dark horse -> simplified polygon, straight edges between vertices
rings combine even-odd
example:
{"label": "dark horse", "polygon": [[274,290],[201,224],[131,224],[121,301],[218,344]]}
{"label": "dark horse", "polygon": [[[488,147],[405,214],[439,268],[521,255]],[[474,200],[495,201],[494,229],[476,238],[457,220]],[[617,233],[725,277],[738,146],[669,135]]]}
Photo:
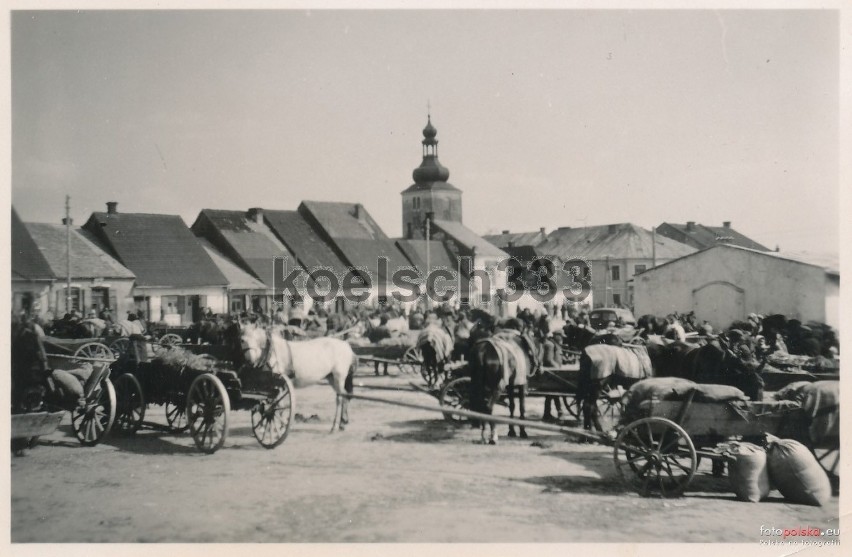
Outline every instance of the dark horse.
{"label": "dark horse", "polygon": [[576,397],[582,408],[584,428],[588,430],[593,428],[602,432],[599,413],[598,402],[604,390],[620,386],[628,389],[636,381],[654,375],[647,349],[644,345],[614,345],[606,343],[590,344],[583,349],[580,359],[580,366]]}
{"label": "dark horse", "polygon": [[666,346],[648,345],[648,351],[657,377],[681,377],[698,383],[727,385],[739,388],[751,400],[760,401],[763,397],[764,382],[760,374],[766,360],[758,361],[755,355],[753,339],[748,334],[728,332],[729,337],[722,336],[702,346],[698,346],[677,342]]}
{"label": "dark horse", "polygon": [[[518,398],[519,415],[520,419],[525,419],[525,390],[528,376],[538,371],[539,363],[538,349],[531,337],[523,334],[519,331],[524,325],[516,320],[510,320],[511,329],[500,330],[492,335],[476,340],[471,346],[469,352],[469,367],[471,379],[470,399],[472,410],[481,413],[491,415],[495,404],[505,389],[508,396],[510,416],[514,417],[515,397]],[[497,444],[497,435],[494,422],[488,422],[490,429],[489,444]],[[486,421],[479,421],[482,439],[486,443],[485,427]],[[527,434],[524,427],[520,425],[519,432],[521,438],[526,438]],[[514,426],[509,425],[509,437],[516,437]]]}
{"label": "dark horse", "polygon": [[223,335],[227,325],[222,317],[214,317],[212,318],[203,318],[198,321],[191,324],[187,332],[188,341],[193,344],[222,344]]}

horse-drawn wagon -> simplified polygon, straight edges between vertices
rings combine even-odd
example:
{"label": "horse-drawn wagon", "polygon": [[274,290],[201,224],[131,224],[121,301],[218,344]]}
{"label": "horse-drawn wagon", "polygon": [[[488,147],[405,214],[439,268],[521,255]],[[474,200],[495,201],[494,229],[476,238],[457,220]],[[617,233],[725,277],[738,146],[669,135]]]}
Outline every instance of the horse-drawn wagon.
{"label": "horse-drawn wagon", "polygon": [[103,440],[109,433],[113,425],[116,413],[116,396],[114,387],[109,378],[108,364],[113,360],[112,352],[103,344],[85,339],[58,339],[47,336],[43,341],[48,367],[53,370],[45,379],[46,385],[33,385],[36,389],[43,387],[45,392],[31,401],[26,393],[18,394],[23,400],[13,400],[11,430],[12,446],[17,451],[34,446],[39,437],[55,432],[66,415],[70,414],[71,427],[79,442],[85,446],[94,446]]}
{"label": "horse-drawn wagon", "polygon": [[639,415],[632,415],[630,420],[617,430],[618,436],[612,441],[615,468],[626,485],[643,495],[657,494],[666,497],[680,496],[694,477],[701,457],[717,462],[724,460],[724,455],[713,450],[720,443],[732,437],[755,440],[767,433],[780,434],[785,426],[789,427],[801,409],[796,403],[758,402],[740,400],[703,402],[694,402],[696,390],[690,390],[683,400],[660,400],[653,398],[641,402]]}
{"label": "horse-drawn wagon", "polygon": [[[580,369],[577,364],[568,364],[558,367],[541,367],[539,372],[527,377],[526,398],[543,398],[552,397],[560,400],[571,419],[578,420],[582,418],[582,401],[579,396]],[[470,409],[470,390],[471,378],[467,369],[462,365],[451,366],[449,379],[440,388],[430,392],[438,399],[441,406],[451,409]],[[619,389],[602,389],[599,394],[597,405],[598,411],[601,416],[614,421],[619,415],[621,397],[624,391]],[[444,418],[451,423],[466,423],[468,418],[445,411]]]}
{"label": "horse-drawn wagon", "polygon": [[416,373],[421,370],[423,361],[420,349],[414,344],[394,339],[387,339],[387,342],[381,341],[377,343],[361,344],[350,343],[353,351],[358,357],[361,363],[374,364],[377,374],[380,365],[384,365],[385,372],[388,365],[394,365],[403,373]]}
{"label": "horse-drawn wagon", "polygon": [[112,366],[112,376],[116,386],[118,403],[117,426],[121,432],[133,433],[142,425],[148,404],[164,405],[167,423],[173,431],[189,431],[197,447],[205,453],[213,453],[223,446],[227,437],[231,409],[250,409],[253,434],[262,446],[271,449],[281,444],[287,436],[294,412],[293,385],[286,376],[245,367],[240,374],[229,368],[232,364],[204,354],[194,354],[175,346],[160,348],[155,354],[150,341],[138,340],[133,342],[129,351]]}

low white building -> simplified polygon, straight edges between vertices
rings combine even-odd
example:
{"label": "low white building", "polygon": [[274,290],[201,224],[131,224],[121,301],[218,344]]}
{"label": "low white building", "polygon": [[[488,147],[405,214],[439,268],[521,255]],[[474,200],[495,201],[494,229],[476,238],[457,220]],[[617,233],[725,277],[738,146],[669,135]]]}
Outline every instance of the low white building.
{"label": "low white building", "polygon": [[170,326],[186,325],[200,319],[204,309],[209,308],[215,313],[226,313],[228,309],[228,281],[180,217],[176,215],[129,213],[118,213],[116,202],[109,202],[107,212],[94,212],[82,228],[91,239],[113,256],[137,277],[133,291],[133,309],[142,313],[149,322],[160,322]]}
{"label": "low white building", "polygon": [[767,315],[780,314],[806,322],[811,320],[826,323],[835,328],[839,328],[839,271],[836,265],[828,265],[824,262],[809,262],[812,258],[775,252],[764,252],[731,245],[721,244],[669,262],[634,276],[635,315],[653,314],[663,316],[673,312],[694,312],[699,320],[708,321],[715,328],[727,328],[734,320],[743,320],[751,313]]}

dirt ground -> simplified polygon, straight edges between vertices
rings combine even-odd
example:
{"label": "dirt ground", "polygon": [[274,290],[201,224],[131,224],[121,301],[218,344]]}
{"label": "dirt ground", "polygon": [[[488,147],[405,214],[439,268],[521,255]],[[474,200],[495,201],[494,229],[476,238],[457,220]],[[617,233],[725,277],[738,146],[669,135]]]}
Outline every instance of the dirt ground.
{"label": "dirt ground", "polygon": [[[685,497],[672,500],[648,499],[624,490],[616,475],[610,447],[576,443],[561,436],[530,430],[530,439],[508,439],[503,425],[498,446],[479,445],[479,431],[447,424],[440,414],[363,401],[353,401],[350,408],[351,424],[344,433],[329,435],[335,397],[329,386],[319,385],[296,391],[297,412],[305,416],[318,415],[319,421],[294,423],[288,439],[275,450],[264,450],[250,434],[248,411],[234,411],[227,444],[214,455],[199,454],[188,434],[173,434],[147,427],[130,439],[113,436],[94,448],[80,447],[66,422],[36,448],[11,460],[11,542],[730,542],[759,544],[760,526],[838,528],[838,497],[824,508],[788,504],[774,491],[769,501],[757,504],[738,502],[728,488],[727,478],[713,478],[704,462]],[[420,380],[411,374],[377,378],[365,367],[356,378],[356,392],[424,404],[437,404],[428,395],[410,390],[409,383]],[[165,423],[163,407],[149,406],[146,421]],[[357,389],[357,385],[409,388],[398,392]],[[542,399],[531,400],[528,416],[541,416]]]}

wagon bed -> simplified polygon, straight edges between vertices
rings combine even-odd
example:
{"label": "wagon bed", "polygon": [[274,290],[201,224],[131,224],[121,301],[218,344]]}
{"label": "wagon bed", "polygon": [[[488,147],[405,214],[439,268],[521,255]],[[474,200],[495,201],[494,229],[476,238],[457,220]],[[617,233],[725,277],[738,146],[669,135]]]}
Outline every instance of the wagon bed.
{"label": "wagon bed", "polygon": [[749,401],[693,402],[697,390],[692,390],[681,400],[660,400],[653,398],[639,404],[639,414],[645,416],[628,423],[621,428],[614,442],[614,460],[617,471],[626,484],[644,496],[655,492],[665,497],[681,495],[694,476],[700,456],[715,461],[723,461],[725,456],[715,449],[719,443],[731,438],[740,438],[759,442],[767,434],[783,437],[796,431],[803,415],[800,405],[790,401],[755,402]]}
{"label": "wagon bed", "polygon": [[286,439],[293,416],[293,385],[287,376],[273,374],[270,370],[247,368],[239,374],[209,354],[210,345],[200,345],[204,357],[196,361],[197,367],[183,365],[177,370],[174,361],[168,363],[152,359],[146,341],[133,342],[130,350],[111,367],[118,396],[118,410],[116,422],[120,431],[127,434],[135,433],[142,425],[148,403],[164,406],[167,422],[172,431],[183,431],[188,429],[197,447],[205,453],[213,453],[223,446],[228,435],[229,415],[232,408],[251,410],[252,432],[262,447],[270,449],[278,446]]}

